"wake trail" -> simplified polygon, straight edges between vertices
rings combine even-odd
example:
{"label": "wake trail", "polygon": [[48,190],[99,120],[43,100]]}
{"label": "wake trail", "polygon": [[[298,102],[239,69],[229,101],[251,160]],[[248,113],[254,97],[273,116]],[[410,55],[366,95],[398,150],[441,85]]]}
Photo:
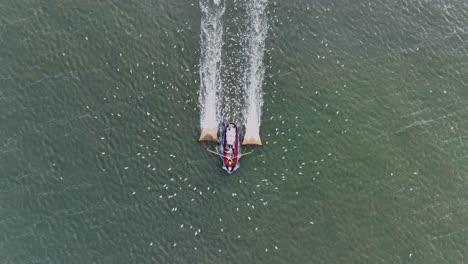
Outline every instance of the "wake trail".
{"label": "wake trail", "polygon": [[249,23],[248,31],[244,43],[245,48],[246,64],[244,75],[243,85],[246,105],[244,114],[245,126],[245,132],[243,144],[252,144],[261,145],[260,133],[261,117],[261,112],[263,104],[263,95],[262,88],[264,77],[265,68],[263,62],[265,47],[265,42],[268,30],[267,16],[265,11],[267,4],[267,0],[250,0],[247,4],[247,8]]}
{"label": "wake trail", "polygon": [[200,76],[200,89],[199,102],[201,111],[200,126],[202,130],[200,140],[206,140],[217,141],[217,135],[219,123],[221,119],[221,100],[223,92],[223,84],[221,78],[222,57],[223,35],[223,28],[222,17],[225,11],[225,5],[224,0],[200,0],[200,6],[202,13],[200,39],[201,37]]}
{"label": "wake trail", "polygon": [[[231,122],[242,121],[245,128],[245,134],[242,144],[262,145],[260,137],[261,115],[263,103],[263,93],[262,89],[264,78],[265,68],[263,62],[265,50],[265,42],[268,31],[268,27],[266,11],[268,0],[245,0],[245,5],[247,13],[246,33],[242,41],[242,59],[231,59],[230,63],[234,65],[240,62],[242,80],[239,86],[231,84],[224,90],[222,78],[222,72],[223,64],[222,60],[223,34],[223,23],[222,18],[225,12],[226,5],[224,0],[200,0],[200,7],[202,12],[200,42],[201,53],[200,60],[200,88],[199,103],[201,111],[200,122],[201,132],[200,141],[217,141],[218,128],[222,122]],[[230,69],[228,76],[235,76],[235,69]],[[241,117],[235,113],[241,113]]]}

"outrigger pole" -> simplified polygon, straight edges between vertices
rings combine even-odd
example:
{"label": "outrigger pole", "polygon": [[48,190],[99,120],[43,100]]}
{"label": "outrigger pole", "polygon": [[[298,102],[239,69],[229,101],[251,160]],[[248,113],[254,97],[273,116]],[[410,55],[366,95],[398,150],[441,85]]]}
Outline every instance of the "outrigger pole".
{"label": "outrigger pole", "polygon": [[231,160],[235,158],[239,158],[245,155],[247,155],[252,153],[255,151],[246,152],[248,153],[242,153],[242,154],[232,158],[230,158],[219,153],[211,150],[208,148],[207,147],[207,151],[214,154],[218,155],[229,160]]}
{"label": "outrigger pole", "polygon": [[208,148],[207,147],[207,151],[214,154],[218,155],[225,158],[229,159],[229,158],[217,152],[213,151]]}
{"label": "outrigger pole", "polygon": [[238,157],[242,157],[242,156],[250,154],[254,152],[255,151],[249,151],[251,152],[243,153],[242,154],[237,156]]}

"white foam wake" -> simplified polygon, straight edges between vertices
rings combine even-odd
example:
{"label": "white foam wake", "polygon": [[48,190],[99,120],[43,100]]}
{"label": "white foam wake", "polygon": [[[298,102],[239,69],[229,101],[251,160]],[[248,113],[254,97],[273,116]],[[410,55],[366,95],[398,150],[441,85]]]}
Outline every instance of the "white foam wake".
{"label": "white foam wake", "polygon": [[266,35],[267,37],[268,27],[267,18],[265,10],[267,4],[267,0],[250,0],[247,4],[247,9],[249,21],[249,26],[245,41],[245,54],[247,58],[247,62],[244,73],[244,85],[243,83],[246,99],[246,109],[244,114],[245,120],[245,126],[246,130],[244,138],[247,139],[258,139],[260,142],[260,137],[259,133],[261,122],[261,111],[263,103],[263,96],[262,87],[265,69],[263,63]]}
{"label": "white foam wake", "polygon": [[200,0],[200,7],[202,12],[201,29],[201,37],[200,78],[200,91],[199,100],[201,112],[200,125],[202,130],[217,131],[220,120],[221,107],[219,98],[222,97],[223,84],[221,79],[221,75],[223,35],[223,24],[221,19],[225,10],[225,5],[224,0]]}

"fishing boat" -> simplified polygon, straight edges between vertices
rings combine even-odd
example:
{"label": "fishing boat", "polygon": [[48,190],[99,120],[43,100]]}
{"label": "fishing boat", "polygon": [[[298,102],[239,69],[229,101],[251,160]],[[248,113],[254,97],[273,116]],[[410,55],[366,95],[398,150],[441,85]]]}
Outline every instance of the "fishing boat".
{"label": "fishing boat", "polygon": [[[221,157],[222,161],[222,167],[228,174],[232,174],[239,166],[239,160],[242,156],[247,155],[253,153],[253,151],[245,153],[241,153],[240,140],[240,132],[238,126],[234,123],[231,122],[226,125],[219,139],[219,145],[217,151],[210,150],[209,147],[207,150],[211,153],[215,154]],[[211,133],[209,137],[205,137],[205,140],[201,137],[199,141],[213,141],[214,138],[218,138],[216,134]]]}
{"label": "fishing boat", "polygon": [[223,155],[222,159],[223,161],[223,169],[230,174],[239,167],[238,159],[241,158],[237,155],[240,154],[240,146],[238,128],[234,123],[230,123],[225,127],[222,139],[222,144],[220,145],[220,149]]}

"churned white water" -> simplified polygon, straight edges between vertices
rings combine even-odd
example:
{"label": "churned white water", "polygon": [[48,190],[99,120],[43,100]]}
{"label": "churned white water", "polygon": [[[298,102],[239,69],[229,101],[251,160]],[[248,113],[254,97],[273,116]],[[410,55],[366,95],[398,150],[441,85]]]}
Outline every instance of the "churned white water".
{"label": "churned white water", "polygon": [[247,3],[248,20],[248,30],[244,42],[245,48],[244,48],[247,64],[244,73],[244,82],[243,86],[246,98],[246,103],[244,115],[245,125],[246,130],[245,137],[249,138],[251,137],[258,138],[261,121],[261,111],[263,103],[263,97],[262,86],[264,78],[264,74],[265,70],[263,62],[265,46],[265,41],[268,30],[267,18],[265,10],[267,4],[267,0],[252,0]]}
{"label": "churned white water", "polygon": [[[223,36],[223,16],[225,9],[225,3],[221,0],[200,0],[200,6],[202,11],[201,32],[200,86],[200,100],[201,116],[200,123],[201,129],[208,128],[218,128],[223,121],[223,116],[230,116],[228,109],[240,109],[245,130],[245,137],[254,138],[259,138],[263,100],[262,88],[265,69],[263,62],[265,49],[265,41],[268,30],[266,10],[267,0],[254,0],[246,1],[247,18],[246,31],[239,40],[243,46],[243,61],[243,65],[236,66],[242,68],[243,74],[239,89],[244,98],[240,100],[223,100],[224,92],[223,81],[221,77]],[[231,120],[232,117],[224,119]]]}
{"label": "churned white water", "polygon": [[225,10],[225,3],[221,0],[215,0],[213,4],[211,0],[200,0],[200,6],[202,13],[200,43],[201,52],[200,63],[200,91],[199,100],[201,112],[200,125],[202,129],[217,129],[220,121],[221,104],[219,99],[222,95],[223,85],[220,74],[222,63],[223,27],[222,17]]}

